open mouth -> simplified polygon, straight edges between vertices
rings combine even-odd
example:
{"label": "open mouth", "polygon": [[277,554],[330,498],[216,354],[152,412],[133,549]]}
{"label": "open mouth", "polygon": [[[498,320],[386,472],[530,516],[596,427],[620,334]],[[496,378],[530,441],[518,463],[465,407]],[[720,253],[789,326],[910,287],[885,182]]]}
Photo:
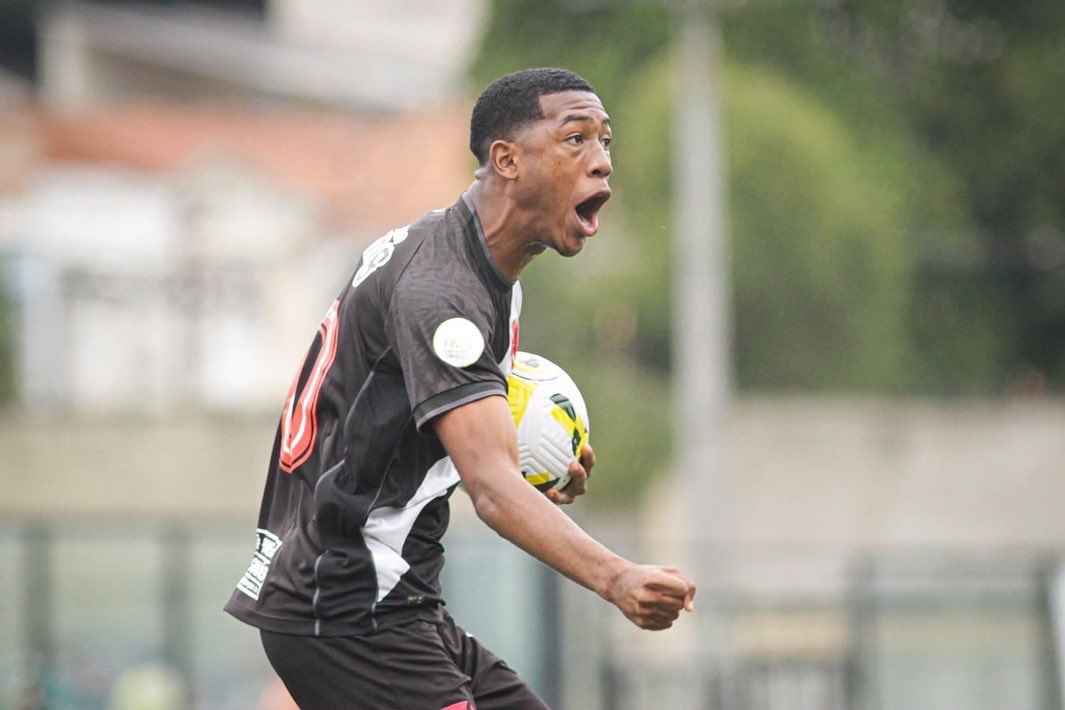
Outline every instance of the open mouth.
{"label": "open mouth", "polygon": [[605,189],[595,193],[576,205],[575,211],[580,222],[585,231],[588,236],[594,235],[598,230],[598,215],[600,210],[610,197],[611,195],[610,191]]}

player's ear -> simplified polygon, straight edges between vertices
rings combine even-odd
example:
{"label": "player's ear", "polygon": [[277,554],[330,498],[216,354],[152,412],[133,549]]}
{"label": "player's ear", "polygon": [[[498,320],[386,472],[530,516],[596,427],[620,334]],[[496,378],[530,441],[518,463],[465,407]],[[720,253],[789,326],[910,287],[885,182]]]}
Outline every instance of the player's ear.
{"label": "player's ear", "polygon": [[518,165],[520,161],[520,147],[515,143],[501,139],[493,142],[489,148],[488,163],[494,172],[504,179],[511,180],[516,179],[518,172]]}

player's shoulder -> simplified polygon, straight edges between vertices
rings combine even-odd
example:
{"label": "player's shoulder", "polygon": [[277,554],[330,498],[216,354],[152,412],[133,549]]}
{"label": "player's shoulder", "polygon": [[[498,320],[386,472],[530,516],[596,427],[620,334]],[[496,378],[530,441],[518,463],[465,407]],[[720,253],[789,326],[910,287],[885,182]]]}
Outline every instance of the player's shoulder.
{"label": "player's shoulder", "polygon": [[412,260],[419,252],[423,243],[432,239],[433,235],[440,231],[446,210],[434,210],[412,223],[404,226],[391,229],[370,243],[362,252],[359,263],[350,285],[354,289],[358,289],[363,283],[372,277],[379,287],[386,283],[393,284],[405,272]]}
{"label": "player's shoulder", "polygon": [[466,215],[456,206],[431,212],[409,226],[409,237],[412,242],[409,261],[396,285],[396,289],[420,292],[458,293],[483,291],[484,287],[477,273],[477,265],[471,257],[469,245],[472,237]]}

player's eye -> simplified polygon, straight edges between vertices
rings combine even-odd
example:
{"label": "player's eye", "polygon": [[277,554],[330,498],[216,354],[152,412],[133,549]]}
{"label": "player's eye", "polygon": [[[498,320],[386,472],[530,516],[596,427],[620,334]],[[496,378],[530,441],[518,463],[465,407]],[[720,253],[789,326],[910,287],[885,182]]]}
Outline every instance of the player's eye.
{"label": "player's eye", "polygon": [[573,145],[579,145],[583,144],[584,140],[583,135],[579,134],[574,134],[567,137],[565,140]]}
{"label": "player's eye", "polygon": [[601,142],[604,148],[609,151],[611,147],[612,143],[612,137],[606,136],[601,139]]}

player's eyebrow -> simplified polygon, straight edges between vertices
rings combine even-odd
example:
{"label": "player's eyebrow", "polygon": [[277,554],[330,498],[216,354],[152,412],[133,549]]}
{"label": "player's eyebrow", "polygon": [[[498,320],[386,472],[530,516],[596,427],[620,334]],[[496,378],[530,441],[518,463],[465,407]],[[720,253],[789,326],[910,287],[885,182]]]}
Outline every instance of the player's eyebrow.
{"label": "player's eyebrow", "polygon": [[[562,126],[572,122],[593,122],[596,120],[592,117],[587,115],[575,114],[571,114],[562,119],[559,125]],[[604,127],[611,128],[611,123],[608,117],[602,120]]]}

